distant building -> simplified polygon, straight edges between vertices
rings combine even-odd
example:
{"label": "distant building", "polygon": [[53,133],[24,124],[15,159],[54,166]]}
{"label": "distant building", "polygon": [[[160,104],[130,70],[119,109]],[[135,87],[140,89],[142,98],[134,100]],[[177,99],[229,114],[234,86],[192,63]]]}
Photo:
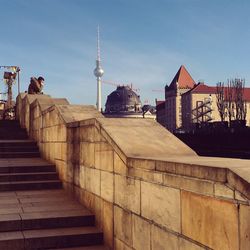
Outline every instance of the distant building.
{"label": "distant building", "polygon": [[157,121],[167,128],[169,131],[174,132],[178,128],[182,128],[182,107],[181,98],[182,94],[183,94],[191,89],[195,86],[195,82],[184,66],[182,65],[179,69],[169,86],[167,84],[165,87],[165,101],[157,105]]}
{"label": "distant building", "polygon": [[150,105],[146,105],[142,106],[140,98],[140,96],[135,93],[129,86],[118,86],[116,90],[114,91],[109,95],[108,94],[107,100],[105,106],[105,111],[103,114],[107,117],[113,117],[142,118],[146,118],[155,119],[156,117],[156,112],[155,108]]}
{"label": "distant building", "polygon": [[141,105],[140,96],[139,96],[128,86],[118,86],[116,90],[114,91],[109,95],[108,94],[107,100],[105,106],[105,113],[112,113],[133,112],[142,112]]}
{"label": "distant building", "polygon": [[165,106],[165,101],[156,101],[156,116],[157,122],[159,122],[162,126],[166,126],[166,121]]}
{"label": "distant building", "polygon": [[208,86],[201,82],[196,85],[190,90],[182,95],[182,129],[186,131],[192,130],[194,128],[194,124],[208,122],[216,121],[220,121],[220,117],[217,106],[216,101],[216,87],[212,86]]}
{"label": "distant building", "polygon": [[[158,101],[156,106],[157,114],[157,121],[173,133],[179,130],[191,131],[194,128],[195,124],[199,124],[208,122],[221,121],[216,100],[216,94],[217,90],[216,86],[208,86],[202,82],[196,83],[187,71],[185,67],[182,65],[175,76],[170,85],[165,87],[165,101]],[[250,125],[250,88],[244,88],[243,100],[246,102],[247,112],[246,121],[247,125]],[[226,116],[224,120],[228,121],[228,116]]]}
{"label": "distant building", "polygon": [[146,104],[142,106],[143,116],[143,118],[152,119],[156,119],[156,107],[151,105]]}
{"label": "distant building", "polygon": [[[216,86],[209,86],[202,83],[198,83],[194,88],[182,95],[182,128],[186,131],[193,129],[195,124],[200,124],[204,122],[210,122],[221,121],[217,105],[217,101],[216,96],[217,90]],[[246,103],[246,125],[250,126],[250,88],[244,88],[243,99]],[[225,121],[230,121],[226,112]],[[232,119],[235,120],[234,113]]]}

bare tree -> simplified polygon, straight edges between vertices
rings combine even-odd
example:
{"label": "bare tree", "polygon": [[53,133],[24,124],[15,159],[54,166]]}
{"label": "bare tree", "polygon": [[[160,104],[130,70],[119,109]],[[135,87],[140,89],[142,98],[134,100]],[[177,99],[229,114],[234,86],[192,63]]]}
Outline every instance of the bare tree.
{"label": "bare tree", "polygon": [[233,82],[232,80],[228,80],[227,86],[225,90],[226,108],[229,119],[229,124],[231,124],[231,122],[234,116],[234,102],[233,104],[234,98]]}
{"label": "bare tree", "polygon": [[237,78],[233,80],[234,96],[235,107],[236,113],[236,120],[245,120],[246,116],[246,103],[244,99],[245,79],[237,79]]}
{"label": "bare tree", "polygon": [[224,83],[220,82],[219,81],[216,85],[216,101],[220,117],[222,122],[225,120],[226,110],[225,96]]}

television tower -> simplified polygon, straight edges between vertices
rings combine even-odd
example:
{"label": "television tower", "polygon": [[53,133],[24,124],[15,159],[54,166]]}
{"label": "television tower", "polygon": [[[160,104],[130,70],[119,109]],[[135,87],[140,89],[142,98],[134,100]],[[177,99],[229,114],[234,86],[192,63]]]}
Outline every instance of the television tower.
{"label": "television tower", "polygon": [[99,32],[99,26],[98,24],[97,31],[97,52],[96,67],[94,71],[94,75],[96,76],[97,80],[97,101],[96,106],[97,104],[97,110],[101,112],[101,105],[102,107],[101,98],[101,77],[103,76],[104,72],[105,71],[101,68],[100,61],[101,63],[100,54],[100,49]]}

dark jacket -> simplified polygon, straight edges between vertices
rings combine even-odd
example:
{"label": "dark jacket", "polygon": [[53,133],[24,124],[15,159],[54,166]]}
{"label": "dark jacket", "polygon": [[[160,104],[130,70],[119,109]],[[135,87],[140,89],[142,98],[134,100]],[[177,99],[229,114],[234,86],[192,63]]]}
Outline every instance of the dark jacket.
{"label": "dark jacket", "polygon": [[28,94],[42,94],[42,89],[43,87],[35,77],[31,77],[30,83],[28,89]]}

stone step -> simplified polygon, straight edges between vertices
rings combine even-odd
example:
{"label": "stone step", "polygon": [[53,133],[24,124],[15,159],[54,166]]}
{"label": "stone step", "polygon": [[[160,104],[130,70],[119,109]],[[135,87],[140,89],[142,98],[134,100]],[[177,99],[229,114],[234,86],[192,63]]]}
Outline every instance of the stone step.
{"label": "stone step", "polygon": [[49,249],[47,250],[108,250],[108,248],[102,245],[97,245],[93,246],[89,246],[77,247],[61,248],[57,248]]}
{"label": "stone step", "polygon": [[39,152],[39,150],[37,146],[15,146],[17,145],[9,146],[6,147],[5,145],[4,147],[0,145],[0,153],[6,153],[4,152],[8,153],[17,152]]}
{"label": "stone step", "polygon": [[18,130],[25,131],[25,129],[20,127],[20,125],[16,124],[4,124],[0,123],[0,130],[8,130],[6,131]]}
{"label": "stone step", "polygon": [[53,211],[49,212],[29,213],[14,214],[0,215],[0,232],[15,231],[23,230],[44,229],[55,228],[70,227],[95,226],[95,218],[93,214],[91,214],[88,210],[84,209],[78,209],[80,210],[66,211]]}
{"label": "stone step", "polygon": [[0,185],[0,191],[6,191],[25,190],[32,190],[49,189],[53,189],[62,188],[62,183],[58,180],[42,180],[40,181],[25,181],[1,182]]}
{"label": "stone step", "polygon": [[23,140],[28,139],[28,136],[26,135],[17,135],[3,136],[4,135],[0,136],[0,140],[11,140],[16,139]]}
{"label": "stone step", "polygon": [[72,228],[61,228],[49,229],[29,230],[9,232],[4,232],[0,233],[0,249],[7,250],[19,250],[42,249],[66,247],[85,246],[97,245],[103,243],[103,234],[99,230],[94,227],[76,227]]}
{"label": "stone step", "polygon": [[58,249],[79,250],[108,250],[103,245],[103,234],[95,226],[95,216],[67,193],[62,188],[62,184],[59,180],[56,171],[55,165],[51,164],[40,158],[39,150],[36,143],[28,139],[26,131],[20,128],[18,122],[7,121],[2,123],[0,120],[0,250]]}
{"label": "stone step", "polygon": [[[54,198],[60,196],[69,196],[69,194],[62,189],[63,190],[55,190],[51,189],[53,190],[39,190],[29,191],[31,190],[26,191],[8,192],[8,197],[12,195],[15,196],[17,196],[19,198],[30,198],[37,197],[35,198],[44,197],[49,197]],[[0,198],[2,197],[6,197],[6,193],[0,193]]]}
{"label": "stone step", "polygon": [[28,146],[29,147],[33,146],[35,147],[37,146],[36,142],[35,142],[31,140],[0,140],[0,146],[3,147],[24,147]]}
{"label": "stone step", "polygon": [[84,207],[80,204],[76,203],[69,199],[68,200],[64,200],[56,202],[50,202],[46,201],[42,202],[27,203],[23,204],[18,203],[16,204],[4,204],[0,205],[0,215],[7,215],[12,214],[27,213],[48,212],[58,211],[58,208],[60,208],[60,211],[70,211],[82,209]]}
{"label": "stone step", "polygon": [[39,151],[35,152],[0,152],[0,158],[35,158],[40,156],[40,155]]}
{"label": "stone step", "polygon": [[4,182],[19,181],[28,181],[45,180],[58,180],[58,174],[55,172],[37,172],[35,173],[14,173],[0,174],[0,182]]}
{"label": "stone step", "polygon": [[13,131],[10,133],[5,131],[1,131],[0,136],[0,140],[23,140],[28,139],[27,133],[23,131]]}
{"label": "stone step", "polygon": [[43,165],[27,165],[29,164],[23,165],[9,165],[8,167],[8,164],[4,165],[5,164],[1,164],[0,167],[0,173],[29,173],[46,172],[55,172],[55,165],[51,164]]}
{"label": "stone step", "polygon": [[11,131],[0,129],[0,138],[3,137],[13,137],[14,135],[17,136],[23,136],[23,135],[27,136],[27,135],[26,131],[22,130],[17,130]]}
{"label": "stone step", "polygon": [[8,133],[15,132],[25,132],[26,134],[26,130],[22,128],[19,127],[21,126],[15,126],[17,125],[13,126],[13,125],[11,126],[0,126],[0,132],[5,131]]}
{"label": "stone step", "polygon": [[4,125],[8,126],[15,125],[20,126],[19,123],[19,121],[17,120],[0,120],[0,126],[4,126]]}

